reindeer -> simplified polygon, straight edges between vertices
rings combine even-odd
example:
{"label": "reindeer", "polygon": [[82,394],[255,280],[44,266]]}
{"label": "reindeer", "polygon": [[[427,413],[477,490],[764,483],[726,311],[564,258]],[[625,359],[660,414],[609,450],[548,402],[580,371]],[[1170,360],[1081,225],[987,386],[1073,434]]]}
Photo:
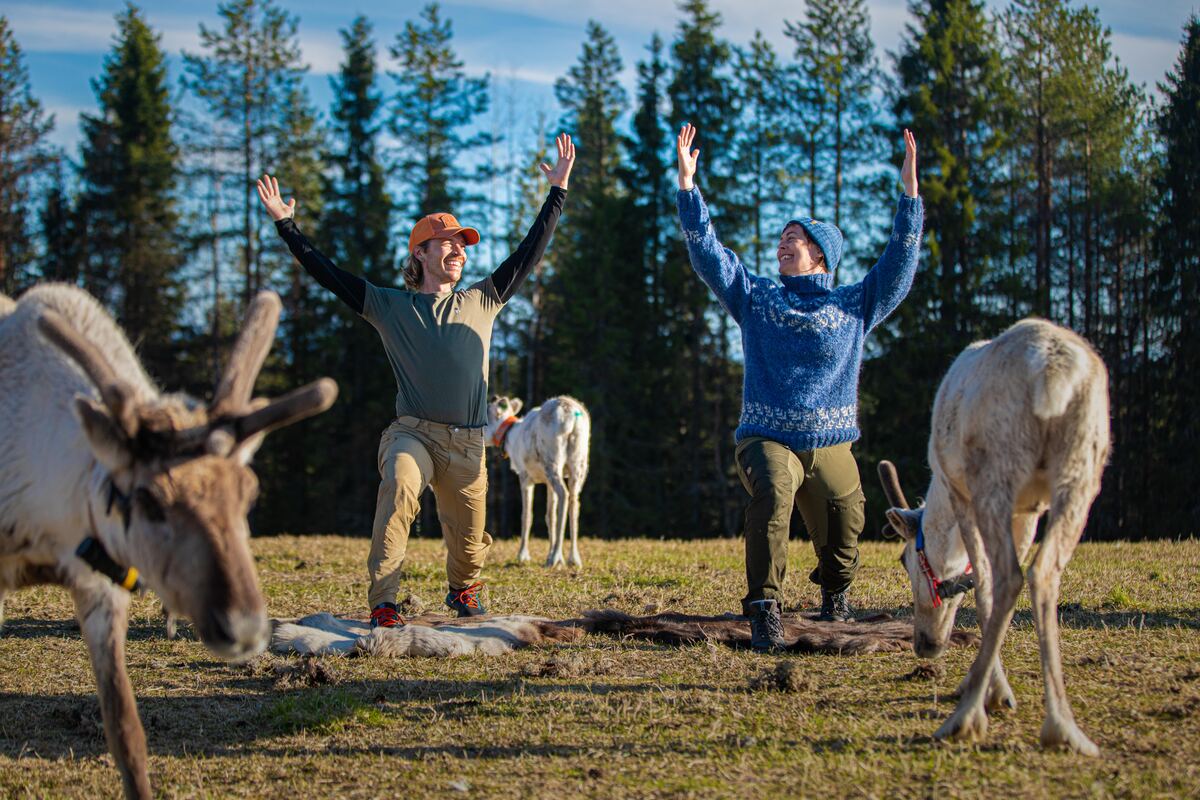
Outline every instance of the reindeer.
{"label": "reindeer", "polygon": [[546,563],[547,568],[564,564],[564,542],[568,513],[572,538],[570,564],[576,567],[583,566],[578,545],[579,496],[587,476],[590,435],[590,416],[580,401],[565,395],[550,399],[543,406],[532,409],[523,420],[516,417],[523,405],[521,399],[493,396],[489,401],[487,435],[493,445],[500,448],[520,480],[522,495],[522,529],[518,559],[522,563],[530,560],[528,544],[532,520],[533,495],[535,484],[547,484],[546,522],[551,544]]}
{"label": "reindeer", "polygon": [[336,397],[336,384],[324,378],[274,401],[251,399],[253,385],[271,344],[281,308],[277,294],[263,292],[255,298],[211,404],[206,407],[185,395],[160,393],[145,372],[124,334],[94,298],[74,286],[49,284],[30,289],[15,306],[7,297],[0,301],[0,501],[0,594],[31,584],[60,584],[69,590],[92,663],[106,737],[128,797],[150,798],[145,738],[126,671],[124,654],[130,590],[143,580],[171,611],[187,615],[207,647],[223,659],[242,660],[257,654],[268,644],[270,629],[249,548],[247,514],[257,492],[257,480],[247,464],[268,431],[327,409]]}
{"label": "reindeer", "polygon": [[1019,321],[993,341],[972,344],[954,361],[935,397],[928,450],[932,479],[923,508],[909,510],[892,465],[882,462],[880,472],[891,507],[887,512],[888,524],[907,541],[901,559],[911,579],[914,597],[914,651],[921,657],[936,658],[943,652],[963,595],[974,584],[982,642],[977,656],[961,686],[957,708],[935,733],[936,738],[980,740],[987,735],[988,713],[1016,706],[998,655],[1023,583],[1021,565],[1032,544],[1039,516],[1048,511],[1043,538],[1027,572],[1043,672],[1046,713],[1040,739],[1045,748],[1065,748],[1094,757],[1099,751],[1075,722],[1065,690],[1060,652],[1057,609],[1061,575],[1081,536],[1109,453],[1107,374],[1104,364],[1087,342],[1073,332],[1039,319]]}

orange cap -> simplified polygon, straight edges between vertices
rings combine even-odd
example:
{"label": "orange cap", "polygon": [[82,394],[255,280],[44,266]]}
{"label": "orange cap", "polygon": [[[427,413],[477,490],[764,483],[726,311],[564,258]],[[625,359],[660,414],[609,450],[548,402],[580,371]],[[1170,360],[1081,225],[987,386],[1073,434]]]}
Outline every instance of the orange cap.
{"label": "orange cap", "polygon": [[473,228],[460,226],[457,220],[451,213],[434,213],[421,218],[414,226],[409,238],[409,253],[413,252],[418,246],[430,240],[438,238],[450,238],[460,233],[464,234],[466,245],[476,245],[480,240],[480,236],[477,230]]}

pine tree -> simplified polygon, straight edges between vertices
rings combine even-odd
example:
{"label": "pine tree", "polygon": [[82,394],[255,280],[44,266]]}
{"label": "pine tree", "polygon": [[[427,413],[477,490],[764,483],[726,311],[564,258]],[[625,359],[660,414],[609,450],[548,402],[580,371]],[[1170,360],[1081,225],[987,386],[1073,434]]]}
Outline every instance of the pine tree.
{"label": "pine tree", "polygon": [[784,208],[789,176],[786,168],[789,146],[786,133],[789,129],[789,89],[784,70],[773,47],[758,30],[748,48],[736,50],[735,73],[741,120],[734,142],[737,163],[741,166],[740,182],[741,188],[739,204],[747,209],[749,221],[743,258],[754,273],[761,274],[775,248],[777,231],[764,229],[765,221],[779,216],[778,210]]}
{"label": "pine tree", "polygon": [[32,182],[48,163],[49,156],[46,139],[54,124],[53,117],[46,116],[40,102],[32,94],[28,72],[21,49],[12,34],[7,18],[0,14],[0,292],[11,293],[30,280],[29,269],[35,257],[28,222],[33,215],[31,206]]}
{"label": "pine tree", "polygon": [[[330,116],[332,123],[325,163],[331,166],[323,185],[324,204],[318,240],[334,262],[382,287],[397,283],[394,250],[390,242],[391,206],[380,150],[383,100],[371,23],[361,14],[341,33],[344,58],[337,75],[330,79],[334,97]],[[394,412],[394,382],[388,370],[378,368],[378,335],[340,301],[333,305],[335,324],[331,325],[330,357],[325,370],[340,383],[340,402],[324,416],[334,418],[350,455],[329,466],[339,473],[335,493],[344,500],[335,511],[337,530],[368,531],[371,525],[377,470],[373,454],[376,437]]]}
{"label": "pine tree", "polygon": [[468,136],[463,132],[476,116],[487,111],[489,99],[489,78],[469,78],[452,47],[453,32],[451,22],[442,18],[438,3],[434,2],[422,9],[421,23],[407,22],[391,48],[391,54],[398,64],[398,71],[390,74],[398,87],[390,102],[389,128],[396,139],[399,156],[394,168],[408,192],[397,204],[413,221],[426,214],[453,209],[464,200],[473,199],[466,189],[472,179],[481,176],[461,175],[465,157],[472,149],[487,145],[490,137],[483,133]]}
{"label": "pine tree", "polygon": [[[1007,97],[995,27],[978,0],[922,0],[909,6],[917,22],[909,26],[897,57],[897,82],[892,100],[898,127],[907,127],[914,133],[919,151],[920,192],[924,203],[927,250],[923,253],[913,288],[888,325],[873,336],[881,355],[864,364],[862,387],[864,439],[861,446],[868,458],[889,458],[918,485],[925,470],[928,416],[935,390],[951,361],[970,341],[997,333],[1004,323],[982,289],[1002,261],[1003,249],[996,219],[1004,210],[1000,129]],[[897,192],[889,186],[883,200],[893,209]],[[897,147],[894,163],[900,165],[903,150]]]}
{"label": "pine tree", "polygon": [[670,202],[673,191],[670,168],[666,158],[672,149],[666,118],[668,65],[664,60],[664,43],[656,32],[647,47],[648,59],[637,63],[638,81],[637,107],[632,120],[632,137],[626,141],[629,168],[622,174],[638,220],[636,237],[643,245],[642,261],[649,281],[648,292],[656,317],[661,316],[663,307],[662,284],[663,263],[667,250],[667,235],[674,227],[674,205]]}
{"label": "pine tree", "polygon": [[1180,508],[1173,519],[1163,512],[1159,517],[1167,532],[1195,531],[1200,525],[1200,508],[1191,481],[1200,447],[1200,426],[1193,408],[1200,386],[1200,264],[1200,128],[1200,17],[1193,14],[1184,26],[1184,41],[1174,68],[1159,86],[1164,101],[1156,121],[1162,149],[1160,170],[1156,185],[1161,205],[1161,218],[1153,239],[1158,268],[1155,307],[1166,326],[1165,351],[1161,357],[1165,367],[1153,391],[1163,394],[1160,428],[1147,450],[1156,453],[1162,467],[1154,483],[1154,496],[1177,499]]}
{"label": "pine tree", "polygon": [[219,29],[200,24],[201,54],[184,54],[185,84],[206,106],[222,129],[213,132],[213,144],[229,148],[225,154],[230,163],[223,185],[237,203],[240,212],[241,266],[243,276],[242,303],[247,305],[253,293],[264,286],[258,240],[261,217],[253,186],[256,178],[273,165],[264,160],[264,154],[280,152],[290,135],[284,124],[290,102],[306,68],[302,65],[297,33],[298,20],[271,0],[230,0],[217,8],[224,25]]}
{"label": "pine tree", "polygon": [[179,219],[175,197],[179,153],[173,140],[167,69],[158,38],[148,26],[141,11],[132,4],[116,16],[117,32],[113,47],[105,60],[102,75],[93,83],[100,109],[95,116],[83,114],[80,213],[87,226],[82,235],[87,243],[83,273],[86,287],[113,307],[119,322],[139,349],[151,373],[160,377],[170,376],[174,361],[171,340],[186,296],[179,271],[187,257],[179,245]]}
{"label": "pine tree", "polygon": [[625,201],[617,179],[622,153],[616,123],[628,103],[619,79],[623,64],[611,35],[597,22],[589,20],[580,58],[555,85],[556,96],[564,109],[563,128],[575,134],[581,143],[570,183],[570,201],[554,243],[556,269],[550,286],[547,382],[547,393],[571,392],[591,408],[593,424],[588,493],[614,501],[597,504],[586,515],[601,532],[609,532],[622,516],[623,448],[630,442],[628,396],[633,388],[628,377],[637,353],[638,330],[645,300],[641,264],[632,257],[629,239],[612,233],[623,229]]}
{"label": "pine tree", "polygon": [[[785,23],[785,34],[796,42],[796,55],[801,78],[794,93],[800,112],[792,128],[800,133],[806,155],[805,160],[810,183],[810,213],[816,216],[817,196],[829,197],[831,221],[850,235],[867,232],[861,222],[873,200],[873,176],[865,166],[880,156],[876,104],[876,75],[879,71],[870,34],[870,17],[864,0],[806,0],[804,21]],[[847,264],[853,260],[853,247],[845,260]],[[839,263],[835,278],[843,265]]]}
{"label": "pine tree", "polygon": [[53,159],[50,169],[50,179],[45,190],[45,199],[40,214],[40,226],[43,245],[40,261],[40,276],[46,280],[74,283],[78,280],[83,252],[83,238],[77,230],[80,221],[74,198],[67,182],[67,167],[61,155]]}
{"label": "pine tree", "polygon": [[[740,367],[731,360],[732,332],[728,314],[709,315],[715,306],[708,290],[691,269],[681,240],[676,237],[663,275],[664,295],[673,302],[666,312],[666,330],[672,349],[672,382],[664,393],[674,415],[669,429],[679,433],[667,453],[668,495],[680,504],[670,515],[692,536],[717,531],[730,535],[737,529],[737,508],[742,498],[732,468],[732,436],[740,406]],[[701,151],[700,185],[717,231],[723,242],[737,251],[745,238],[747,214],[738,197],[734,141],[738,120],[730,71],[731,46],[717,35],[722,19],[705,0],[685,0],[679,5],[683,15],[672,48],[672,78],[669,88],[672,128],[676,132],[685,121],[698,127],[696,145]]]}

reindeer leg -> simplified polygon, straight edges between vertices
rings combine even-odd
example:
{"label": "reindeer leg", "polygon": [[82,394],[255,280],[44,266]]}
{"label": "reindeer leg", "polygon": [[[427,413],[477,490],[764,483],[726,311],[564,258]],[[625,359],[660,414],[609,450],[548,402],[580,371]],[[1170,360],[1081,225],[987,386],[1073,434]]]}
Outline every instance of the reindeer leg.
{"label": "reindeer leg", "polygon": [[151,791],[147,770],[147,750],[145,737],[126,670],[125,657],[125,642],[128,624],[128,595],[113,586],[100,589],[71,589],[83,637],[87,644],[97,685],[97,690],[107,742],[122,778],[125,796],[129,798],[151,798]]}
{"label": "reindeer leg", "polygon": [[546,505],[546,522],[550,543],[550,547],[545,566],[554,567],[563,563],[562,546],[562,541],[558,534],[558,502],[559,496],[551,476],[547,486]]}
{"label": "reindeer leg", "polygon": [[568,490],[569,517],[571,536],[571,551],[570,564],[578,568],[583,566],[578,544],[578,528],[580,503],[579,502],[579,489],[574,480]]}
{"label": "reindeer leg", "polygon": [[2,634],[4,626],[5,618],[4,612],[5,594],[3,591],[0,591],[0,634]]}
{"label": "reindeer leg", "polygon": [[1099,748],[1084,734],[1075,721],[1066,692],[1061,661],[1057,608],[1061,575],[1083,533],[1088,509],[1096,492],[1079,492],[1077,487],[1067,483],[1056,488],[1044,539],[1028,573],[1030,590],[1038,636],[1044,683],[1046,715],[1040,737],[1043,747],[1050,749],[1066,749],[1088,756],[1099,756]]}
{"label": "reindeer leg", "polygon": [[535,485],[533,481],[522,477],[521,482],[522,506],[522,529],[517,559],[519,563],[525,563],[531,560],[529,549],[529,540],[532,523],[533,506]]}
{"label": "reindeer leg", "polygon": [[986,693],[991,686],[999,663],[999,652],[1009,625],[1023,581],[1011,536],[1011,493],[1002,485],[988,491],[972,493],[977,501],[975,506],[980,538],[990,566],[993,580],[991,595],[992,605],[983,633],[980,650],[967,675],[959,702],[954,712],[933,735],[939,739],[982,740],[987,733]]}

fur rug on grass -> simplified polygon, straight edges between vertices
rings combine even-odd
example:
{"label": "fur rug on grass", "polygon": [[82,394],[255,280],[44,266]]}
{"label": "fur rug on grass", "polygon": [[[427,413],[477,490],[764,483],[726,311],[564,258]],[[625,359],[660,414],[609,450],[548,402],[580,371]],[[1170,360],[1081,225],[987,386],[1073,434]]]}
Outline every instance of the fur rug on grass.
{"label": "fur rug on grass", "polygon": [[[669,613],[638,617],[611,610],[587,611],[582,618],[558,621],[528,616],[488,616],[471,619],[451,619],[431,614],[412,619],[400,627],[371,629],[368,622],[319,613],[295,620],[273,620],[271,651],[278,653],[319,654],[334,653],[376,657],[494,655],[529,646],[572,642],[589,633],[678,645],[713,642],[739,648],[750,647],[749,621],[736,615],[700,616]],[[846,655],[907,650],[911,647],[912,629],[910,622],[895,620],[884,614],[849,623],[820,622],[813,615],[785,614],[784,623],[788,652]],[[968,631],[954,631],[949,646],[958,647],[976,645],[979,637]]]}
{"label": "fur rug on grass", "polygon": [[407,656],[445,657],[471,655],[495,655],[531,645],[575,640],[583,635],[583,630],[562,625],[542,618],[527,616],[489,616],[470,619],[453,619],[430,615],[409,619],[400,627],[371,629],[369,621],[339,618],[327,613],[319,613],[296,620],[272,620],[271,652],[280,653],[315,654],[338,653],[360,656],[402,657]]}
{"label": "fur rug on grass", "polygon": [[[889,614],[879,614],[852,622],[827,622],[816,620],[816,614],[789,613],[783,615],[787,652],[850,655],[911,649],[913,630],[910,622],[893,619]],[[684,645],[709,641],[739,648],[750,648],[750,623],[746,618],[730,614],[718,616],[701,616],[667,613],[644,617],[637,617],[614,611],[585,612],[585,619],[573,622],[583,623],[589,632],[653,641],[665,644]],[[949,643],[950,648],[977,645],[979,636],[966,631],[954,630]]]}

